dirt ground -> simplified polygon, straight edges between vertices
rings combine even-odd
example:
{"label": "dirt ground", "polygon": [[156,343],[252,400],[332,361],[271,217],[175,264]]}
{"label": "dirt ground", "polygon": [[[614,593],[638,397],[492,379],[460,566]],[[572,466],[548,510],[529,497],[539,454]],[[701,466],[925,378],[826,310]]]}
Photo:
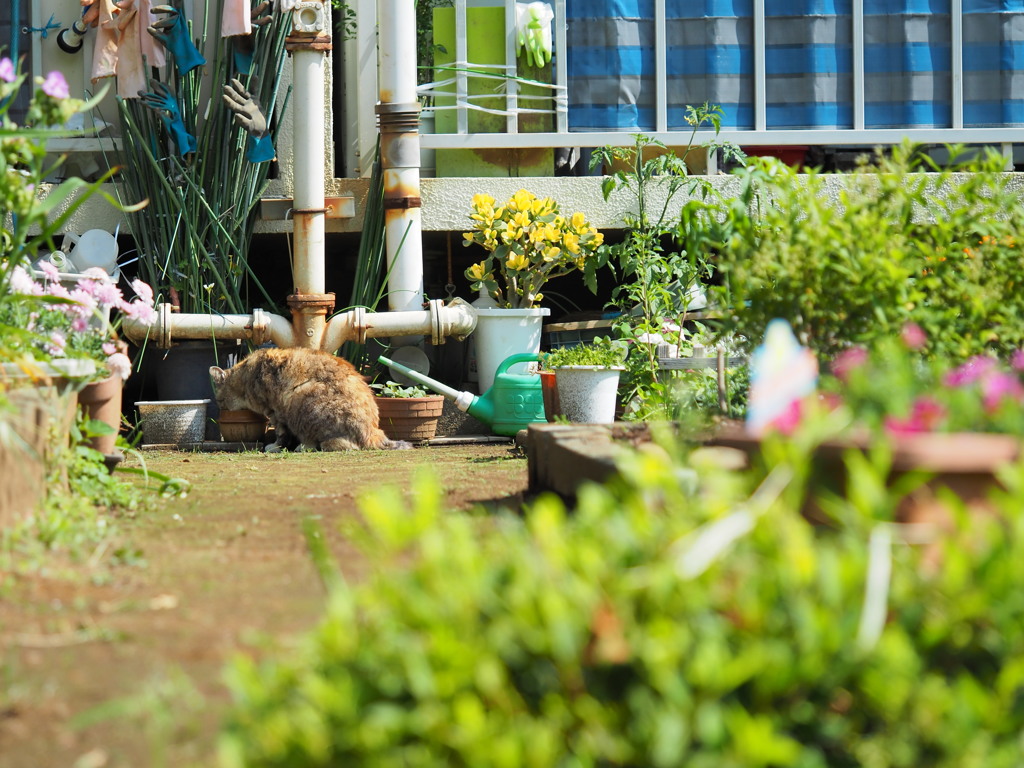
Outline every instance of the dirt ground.
{"label": "dirt ground", "polygon": [[[238,652],[258,653],[311,627],[319,616],[324,592],[307,552],[301,528],[304,517],[314,517],[330,535],[332,551],[348,577],[359,578],[359,555],[336,532],[337,521],[357,513],[356,496],[385,482],[407,487],[416,470],[425,469],[439,475],[452,509],[483,502],[519,507],[527,485],[527,464],[508,443],[424,448],[408,451],[290,454],[145,452],[145,463],[154,470],[193,483],[187,498],[159,502],[154,509],[118,520],[119,537],[112,547],[119,565],[80,564],[73,578],[51,578],[44,573],[15,579],[0,595],[0,768],[101,768],[211,765],[217,725],[228,699],[221,678],[225,661]],[[96,560],[111,561],[109,551],[96,554]]]}

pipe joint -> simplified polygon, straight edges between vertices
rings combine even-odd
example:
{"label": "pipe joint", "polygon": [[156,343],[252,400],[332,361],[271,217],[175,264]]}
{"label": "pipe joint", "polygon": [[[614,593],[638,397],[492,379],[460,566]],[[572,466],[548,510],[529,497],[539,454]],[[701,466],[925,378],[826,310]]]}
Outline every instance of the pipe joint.
{"label": "pipe joint", "polygon": [[301,0],[293,6],[292,21],[292,30],[285,41],[285,47],[288,52],[303,51],[312,51],[323,52],[332,50],[332,43],[327,8],[321,0]]}
{"label": "pipe joint", "polygon": [[432,300],[428,303],[431,320],[431,331],[432,341],[434,345],[444,344],[447,337],[451,336],[460,341],[466,338],[475,329],[477,322],[476,312],[472,305],[460,298],[455,298],[446,307],[442,300]]}
{"label": "pipe joint", "polygon": [[294,314],[311,315],[326,315],[335,309],[335,293],[329,293],[325,294],[292,294],[287,297],[286,302]]}
{"label": "pipe joint", "polygon": [[418,102],[406,102],[404,103],[380,103],[375,106],[375,112],[378,117],[378,122],[381,133],[399,133],[418,132],[421,107]]}

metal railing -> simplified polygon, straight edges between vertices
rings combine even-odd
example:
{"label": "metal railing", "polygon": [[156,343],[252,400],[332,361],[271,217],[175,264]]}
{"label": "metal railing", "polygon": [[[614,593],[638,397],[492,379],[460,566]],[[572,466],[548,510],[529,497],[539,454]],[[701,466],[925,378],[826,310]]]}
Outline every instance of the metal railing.
{"label": "metal railing", "polygon": [[[426,110],[456,110],[455,130],[423,134],[420,145],[427,149],[500,149],[562,147],[591,147],[632,144],[632,134],[641,132],[670,146],[686,145],[691,131],[669,129],[669,87],[666,0],[654,0],[654,130],[570,131],[567,94],[571,86],[567,63],[566,0],[550,0],[554,11],[551,109],[525,108],[520,98],[522,83],[518,78],[515,35],[515,2],[505,0],[505,60],[503,65],[478,65],[467,59],[467,0],[454,0],[456,36],[454,64],[423,91],[437,102],[439,94],[448,95],[450,103]],[[950,59],[948,77],[951,120],[948,127],[868,127],[865,117],[866,50],[864,0],[851,0],[851,37],[852,127],[833,128],[769,128],[767,53],[765,0],[752,0],[752,54],[753,128],[723,127],[717,139],[745,146],[829,145],[834,146],[871,146],[896,144],[906,140],[926,144],[981,144],[1001,147],[1011,163],[1013,143],[1024,143],[1024,130],[1020,127],[965,127],[964,112],[964,0],[950,0]],[[475,111],[497,112],[506,116],[504,132],[471,132],[470,114]],[[469,83],[486,77],[501,86],[487,98],[504,98],[504,107],[498,110],[478,104]],[[521,132],[518,117],[528,111],[553,114],[553,131]],[[700,130],[694,142],[704,143],[714,138],[711,130]]]}

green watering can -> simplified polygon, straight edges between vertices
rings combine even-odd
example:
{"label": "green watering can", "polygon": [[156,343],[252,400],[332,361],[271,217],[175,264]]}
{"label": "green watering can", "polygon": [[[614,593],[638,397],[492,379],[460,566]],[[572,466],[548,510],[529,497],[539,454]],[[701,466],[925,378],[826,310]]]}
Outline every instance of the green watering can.
{"label": "green watering can", "polygon": [[540,376],[536,374],[508,373],[510,367],[519,363],[539,361],[539,354],[523,353],[510,356],[498,366],[493,385],[483,395],[475,395],[468,391],[458,391],[388,358],[380,355],[379,362],[453,401],[458,408],[491,427],[492,431],[499,435],[512,436],[532,423],[546,422]]}

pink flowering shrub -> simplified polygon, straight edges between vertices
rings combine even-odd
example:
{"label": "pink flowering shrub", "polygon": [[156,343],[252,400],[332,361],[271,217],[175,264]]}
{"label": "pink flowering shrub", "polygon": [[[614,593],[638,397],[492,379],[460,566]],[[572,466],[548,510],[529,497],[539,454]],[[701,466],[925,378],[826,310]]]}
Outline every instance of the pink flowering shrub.
{"label": "pink flowering shrub", "polygon": [[[84,279],[71,289],[61,286],[55,267],[44,263],[39,281],[29,271],[38,254],[55,248],[53,236],[64,230],[67,219],[110,175],[105,175],[92,184],[73,177],[47,189],[43,182],[57,167],[47,158],[46,139],[62,135],[61,126],[89,105],[70,97],[65,77],[56,71],[36,80],[37,87],[27,109],[25,126],[14,123],[8,109],[27,78],[8,57],[0,58],[0,298],[0,361],[48,360],[66,358],[88,358],[99,362],[102,377],[107,369],[126,377],[131,368],[128,359],[115,348],[106,353],[103,345],[115,345],[117,329],[106,320],[112,311],[116,320],[125,313],[148,320],[153,312],[152,292],[142,283],[134,287],[138,300],[127,302],[105,273]],[[117,201],[102,193],[115,207]]]}
{"label": "pink flowering shrub", "polygon": [[129,301],[104,271],[91,269],[70,289],[61,284],[56,268],[45,262],[41,262],[41,276],[38,280],[20,265],[11,269],[8,299],[0,304],[0,330],[4,338],[4,356],[14,361],[27,357],[33,359],[88,359],[99,363],[98,378],[104,378],[111,372],[126,380],[131,372],[131,363],[117,340],[117,327],[124,316],[131,317],[150,325],[156,319],[152,289],[140,279],[131,284],[136,297]]}
{"label": "pink flowering shrub", "polygon": [[928,345],[923,330],[906,327],[898,337],[883,340],[870,349],[859,347],[848,348],[833,359],[829,374],[822,377],[820,384],[832,406],[849,409],[853,423],[894,436],[922,432],[983,431],[1024,434],[1024,352],[1017,350],[1006,363],[993,356],[977,355],[958,365],[941,360],[928,360],[921,352]]}

